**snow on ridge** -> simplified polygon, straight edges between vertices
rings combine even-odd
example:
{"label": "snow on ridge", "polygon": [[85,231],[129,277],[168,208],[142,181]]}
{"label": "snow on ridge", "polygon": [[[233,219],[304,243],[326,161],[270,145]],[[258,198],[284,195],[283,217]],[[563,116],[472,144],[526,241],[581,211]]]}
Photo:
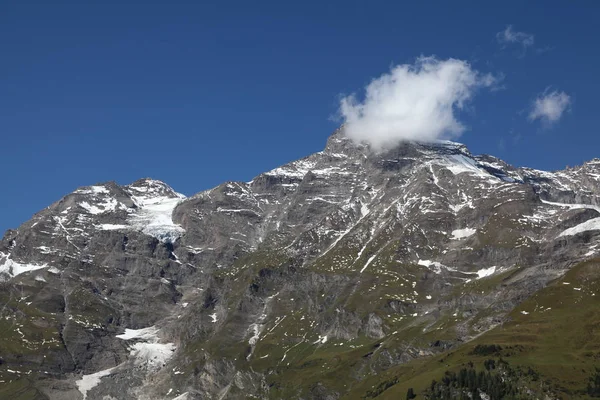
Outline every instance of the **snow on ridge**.
{"label": "snow on ridge", "polygon": [[276,168],[265,173],[266,175],[277,176],[282,176],[299,178],[303,178],[309,171],[315,167],[317,161],[310,161],[306,159],[302,159],[290,163],[280,167]]}
{"label": "snow on ridge", "polygon": [[470,153],[466,147],[460,143],[448,142],[450,144],[437,144],[438,147],[447,148],[451,150],[448,152],[431,151],[426,153],[432,158],[425,164],[431,168],[432,164],[440,166],[450,171],[455,175],[465,173],[487,179],[491,183],[500,183],[502,179],[488,172]]}
{"label": "snow on ridge", "polygon": [[446,163],[443,164],[444,167],[449,170],[455,175],[465,172],[481,176],[489,177],[493,177],[492,175],[478,167],[476,161],[471,158],[466,156],[463,154],[453,154],[445,157]]}
{"label": "snow on ridge", "polygon": [[600,212],[600,207],[596,205],[588,204],[575,204],[567,203],[553,202],[541,199],[540,200],[541,202],[545,204],[571,209],[592,209],[597,211]]}
{"label": "snow on ridge", "polygon": [[476,229],[474,228],[463,228],[461,229],[457,229],[452,231],[452,239],[461,239],[469,237],[476,233]]}
{"label": "snow on ridge", "polygon": [[149,178],[143,178],[124,187],[130,192],[135,192],[139,195],[146,196],[152,196],[154,197],[163,196],[166,194],[171,194],[177,197],[186,197],[181,194],[176,192],[167,184],[161,181]]}
{"label": "snow on ridge", "polygon": [[477,161],[480,165],[495,169],[496,170],[503,172],[504,172],[504,166],[496,162],[490,161],[486,161],[480,160],[478,159]]}
{"label": "snow on ridge", "polygon": [[504,181],[510,183],[523,183],[522,177],[517,173],[513,171],[507,171],[504,166],[496,162],[485,161],[477,158],[478,165],[482,167],[492,169],[492,171],[487,170],[491,175],[495,176]]}
{"label": "snow on ridge", "polygon": [[461,149],[466,147],[463,143],[447,140],[437,139],[439,140],[434,141],[433,143],[444,147]]}
{"label": "snow on ridge", "polygon": [[463,144],[459,142],[456,142],[448,140],[434,140],[434,141],[422,143],[428,146],[447,149],[467,155],[470,155],[468,148]]}
{"label": "snow on ridge", "polygon": [[[560,175],[558,172],[552,172],[535,169],[527,167],[521,167],[520,170],[524,178],[531,180],[539,180],[540,178],[548,180],[552,182],[552,185],[556,186],[558,189],[567,191],[573,188],[567,185],[559,179]],[[545,183],[540,183],[543,185]]]}
{"label": "snow on ridge", "polygon": [[[595,231],[600,230],[600,217],[596,217],[583,222],[573,227],[567,229],[560,233],[557,237],[558,238],[566,236],[573,236],[583,232],[590,231]],[[596,205],[588,204],[579,204],[563,203],[553,202],[541,199],[541,202],[545,204],[570,209],[568,210],[579,209],[591,209],[600,212],[600,207]]]}
{"label": "snow on ridge", "polygon": [[557,237],[572,236],[576,235],[583,232],[590,231],[596,231],[600,230],[600,217],[594,218],[586,221],[573,227],[567,229],[560,233]]}
{"label": "snow on ridge", "polygon": [[114,211],[118,209],[128,209],[125,205],[119,202],[114,198],[108,197],[102,200],[105,200],[94,204],[90,204],[89,202],[85,201],[80,202],[79,205],[90,213],[95,215],[104,213]]}
{"label": "snow on ridge", "polygon": [[109,194],[109,191],[105,186],[101,185],[94,185],[92,186],[88,186],[77,189],[74,193],[81,194]]}
{"label": "snow on ridge", "polygon": [[144,179],[141,181],[135,182],[127,186],[137,191],[146,193],[155,191],[158,189],[163,189],[168,186],[164,182],[156,180],[150,179]]}

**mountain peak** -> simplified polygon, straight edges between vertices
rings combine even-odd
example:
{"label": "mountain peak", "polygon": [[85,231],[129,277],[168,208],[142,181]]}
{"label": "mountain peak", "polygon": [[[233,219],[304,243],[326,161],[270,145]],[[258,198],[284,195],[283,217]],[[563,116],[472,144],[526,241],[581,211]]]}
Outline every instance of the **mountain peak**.
{"label": "mountain peak", "polygon": [[[471,354],[469,340],[516,316],[523,325],[541,311],[553,315],[552,310],[522,303],[581,262],[600,255],[600,174],[596,174],[597,158],[580,167],[553,173],[513,167],[492,155],[473,156],[463,144],[450,141],[418,142],[408,140],[378,153],[349,139],[339,129],[330,136],[324,150],[261,174],[250,183],[228,182],[187,199],[162,181],[145,177],[123,187],[111,182],[80,188],[41,212],[0,241],[0,276],[10,309],[5,320],[19,328],[5,340],[0,379],[10,385],[16,374],[27,376],[26,384],[45,389],[50,376],[61,384],[79,388],[89,400],[113,396],[129,400],[140,398],[170,398],[187,389],[196,398],[292,398],[336,398],[347,393],[367,398],[370,372],[387,374],[390,367],[451,349]],[[321,379],[323,365],[333,365],[342,377],[355,380],[348,388]],[[587,296],[591,289],[574,275],[558,287],[576,296]],[[38,358],[23,359],[33,351],[70,364],[50,363]],[[309,381],[298,383],[291,376],[301,370]],[[340,353],[352,362],[336,363]],[[326,395],[313,396],[315,386]]]}
{"label": "mountain peak", "polygon": [[401,149],[416,148],[425,149],[430,152],[437,152],[443,154],[456,154],[460,153],[471,156],[470,150],[464,144],[448,140],[436,140],[428,141],[408,140],[400,141],[393,146],[389,146],[385,147],[379,151],[373,151],[367,142],[358,143],[345,135],[343,125],[329,136],[324,151],[325,153],[334,154],[338,154],[343,153],[347,155],[360,154],[365,155],[376,156],[381,154],[398,153]]}
{"label": "mountain peak", "polygon": [[169,185],[162,181],[149,178],[141,178],[130,184],[125,186],[126,190],[130,191],[134,196],[151,197],[156,197],[185,198],[185,196],[174,191]]}

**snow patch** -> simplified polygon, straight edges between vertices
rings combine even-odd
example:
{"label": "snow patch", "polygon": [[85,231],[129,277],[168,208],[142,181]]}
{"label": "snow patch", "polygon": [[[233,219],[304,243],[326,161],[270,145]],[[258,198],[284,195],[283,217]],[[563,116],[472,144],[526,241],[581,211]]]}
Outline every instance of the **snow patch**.
{"label": "snow patch", "polygon": [[444,161],[447,161],[442,164],[445,168],[449,170],[455,175],[457,175],[465,172],[470,173],[476,175],[492,178],[490,174],[478,167],[477,163],[471,158],[461,154],[455,154],[451,155],[448,155]]}
{"label": "snow patch", "polygon": [[125,333],[116,336],[117,338],[128,341],[131,340],[136,340],[137,342],[130,346],[130,357],[134,358],[135,365],[142,366],[153,369],[159,368],[163,366],[174,353],[176,346],[172,343],[159,343],[158,330],[154,325],[143,329],[126,329]]}
{"label": "snow patch", "polygon": [[319,335],[318,338],[313,344],[325,344],[327,342],[328,338],[328,336],[326,335],[323,336]]}
{"label": "snow patch", "polygon": [[87,398],[87,392],[99,384],[101,379],[102,378],[111,374],[111,373],[116,367],[104,370],[91,374],[87,375],[83,375],[80,380],[76,381],[76,385],[78,389],[83,396],[84,400]]}
{"label": "snow patch", "polygon": [[104,230],[113,230],[126,229],[131,228],[127,225],[119,224],[103,224],[95,226],[99,229]]}
{"label": "snow patch", "polygon": [[439,274],[441,273],[442,268],[446,268],[445,266],[438,262],[429,260],[418,260],[417,264],[425,267],[431,269],[434,273]]}
{"label": "snow patch", "polygon": [[85,201],[78,204],[91,214],[95,215],[104,213],[114,211],[118,209],[126,209],[127,207],[115,199],[111,197],[107,197],[100,201],[95,204],[91,204]]}
{"label": "snow patch", "polygon": [[139,209],[130,215],[127,221],[133,228],[137,229],[150,236],[152,236],[166,243],[174,241],[183,234],[184,230],[180,225],[174,223],[172,219],[172,214],[174,209],[182,200],[185,196],[179,194],[176,198],[162,196],[158,197],[134,196],[132,198]]}
{"label": "snow patch", "polygon": [[84,187],[76,190],[75,193],[82,194],[109,194],[109,190],[106,187],[102,186],[87,186],[89,187]]}
{"label": "snow patch", "polygon": [[163,366],[173,354],[176,348],[173,343],[148,343],[140,342],[134,344],[130,349],[130,356],[135,357],[135,365],[143,365],[152,368],[159,368]]}
{"label": "snow patch", "polygon": [[158,340],[157,334],[159,329],[154,326],[149,327],[140,329],[125,329],[125,333],[115,336],[118,338],[124,340],[130,340],[134,339],[150,341],[151,340]]}
{"label": "snow patch", "polygon": [[[586,221],[573,227],[567,229],[560,233],[557,238],[565,236],[573,236],[583,232],[590,231],[595,231],[600,230],[600,216]],[[564,203],[552,202],[544,200],[541,200],[542,203],[555,206],[566,208],[570,210],[575,209],[592,209],[596,211],[600,212],[600,207],[595,205],[589,204],[576,204]]]}
{"label": "snow patch", "polygon": [[592,209],[597,211],[600,212],[600,207],[596,206],[597,205],[585,204],[579,204],[563,203],[547,201],[542,199],[540,199],[541,202],[545,204],[561,207],[571,209]]}
{"label": "snow patch", "polygon": [[558,235],[558,237],[569,236],[573,236],[583,232],[592,231],[596,231],[600,230],[600,217],[594,218],[577,225],[571,228],[566,229]]}
{"label": "snow patch", "polygon": [[254,323],[250,325],[249,329],[253,334],[252,338],[251,336],[248,342],[250,346],[254,346],[258,341],[260,337],[261,329],[261,325],[257,324],[258,323]]}
{"label": "snow patch", "polygon": [[493,266],[488,268],[479,270],[475,273],[478,275],[477,279],[481,279],[488,276],[492,275],[496,272],[496,268],[497,267]]}
{"label": "snow patch", "polygon": [[361,275],[367,267],[371,264],[374,259],[378,256],[379,252],[377,252],[369,258],[363,267],[360,271]]}
{"label": "snow patch", "polygon": [[20,263],[13,260],[9,258],[11,256],[7,256],[4,260],[0,257],[0,274],[8,274],[11,278],[24,273],[48,267],[48,264],[34,264]]}
{"label": "snow patch", "polygon": [[476,229],[472,228],[462,228],[464,229],[459,229],[452,231],[452,239],[461,239],[472,236],[472,235],[476,233]]}
{"label": "snow patch", "polygon": [[265,173],[265,175],[290,177],[302,179],[307,173],[315,167],[316,163],[315,161],[310,161],[306,159],[301,159],[303,160],[298,160],[278,168],[272,170]]}

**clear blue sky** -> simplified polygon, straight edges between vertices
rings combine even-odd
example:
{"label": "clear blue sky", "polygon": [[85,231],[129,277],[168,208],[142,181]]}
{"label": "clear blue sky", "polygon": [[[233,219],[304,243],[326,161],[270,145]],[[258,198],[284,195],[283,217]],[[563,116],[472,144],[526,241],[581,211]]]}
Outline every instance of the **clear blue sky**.
{"label": "clear blue sky", "polygon": [[[80,186],[111,180],[124,185],[144,176],[163,180],[187,196],[229,180],[249,180],[258,173],[322,149],[328,136],[339,124],[330,118],[336,114],[341,94],[358,93],[374,78],[388,71],[393,64],[411,63],[420,55],[467,60],[478,71],[504,75],[503,90],[480,92],[460,119],[469,128],[460,139],[475,153],[492,153],[514,164],[556,170],[600,155],[598,100],[600,61],[600,3],[593,1],[484,2],[272,1],[188,1],[138,2],[94,1],[60,2],[7,0],[0,2],[0,159],[3,165],[0,198],[0,231],[19,225],[41,209]],[[527,120],[530,104],[548,86],[568,93],[572,101],[570,109],[550,128]],[[535,44],[525,49],[517,43],[501,45],[495,36],[510,24],[517,31],[534,35]]]}

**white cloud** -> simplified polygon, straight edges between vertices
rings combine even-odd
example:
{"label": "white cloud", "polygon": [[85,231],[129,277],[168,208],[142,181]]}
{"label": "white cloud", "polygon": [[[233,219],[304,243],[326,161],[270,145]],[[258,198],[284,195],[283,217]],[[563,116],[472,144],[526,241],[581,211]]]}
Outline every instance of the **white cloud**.
{"label": "white cloud", "polygon": [[508,25],[505,30],[497,33],[496,36],[497,39],[500,44],[513,44],[511,43],[520,44],[525,49],[529,47],[534,45],[534,35],[529,33],[514,31],[512,25]]}
{"label": "white cloud", "polygon": [[535,99],[528,117],[530,121],[540,120],[545,123],[550,124],[557,122],[562,117],[563,113],[569,109],[571,102],[570,96],[561,91],[555,91],[549,92],[549,89],[547,89]]}
{"label": "white cloud", "polygon": [[340,112],[345,122],[344,128],[345,134],[356,142],[368,143],[375,152],[407,140],[429,141],[458,137],[467,128],[456,118],[455,111],[463,108],[479,88],[492,86],[497,80],[489,74],[481,74],[472,68],[468,62],[456,59],[439,60],[433,57],[419,57],[414,64],[404,64],[393,67],[389,73],[384,74],[367,85],[365,89],[365,99],[361,102],[353,95],[342,98],[340,106]]}

